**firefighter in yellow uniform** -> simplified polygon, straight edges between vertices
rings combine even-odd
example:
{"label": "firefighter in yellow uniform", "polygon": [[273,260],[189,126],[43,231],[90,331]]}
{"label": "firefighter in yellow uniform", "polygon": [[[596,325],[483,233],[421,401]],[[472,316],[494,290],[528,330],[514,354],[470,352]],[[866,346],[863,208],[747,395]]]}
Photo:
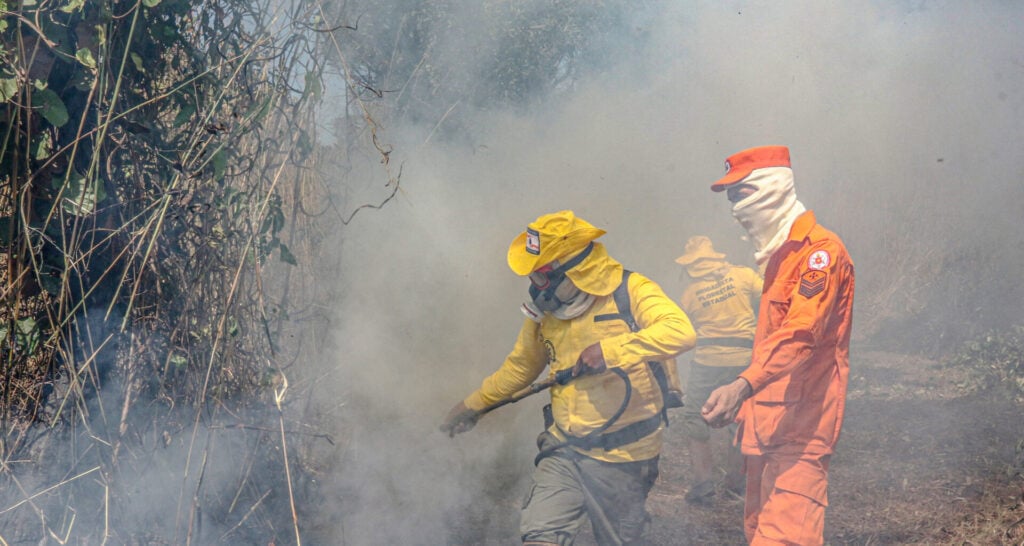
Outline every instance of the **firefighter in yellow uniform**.
{"label": "firefighter in yellow uniform", "polygon": [[735,425],[725,434],[710,429],[700,414],[700,406],[715,388],[733,381],[750,363],[763,282],[759,274],[750,268],[730,264],[721,253],[716,252],[709,238],[695,235],[687,241],[684,254],[675,260],[685,268],[691,280],[680,299],[681,306],[695,326],[698,339],[690,370],[686,397],[691,403],[683,409],[684,430],[689,442],[693,472],[693,481],[685,497],[689,503],[703,504],[709,501],[716,491],[713,460],[712,432],[716,432],[718,447],[724,450],[724,483],[725,489],[741,497],[744,491],[741,454],[738,448],[730,445],[735,432]]}
{"label": "firefighter in yellow uniform", "polygon": [[539,436],[533,483],[521,510],[521,541],[527,545],[570,545],[588,518],[599,544],[645,545],[650,519],[645,509],[646,498],[657,477],[665,415],[665,382],[663,362],[695,346],[695,333],[687,316],[654,282],[639,274],[626,271],[596,239],[605,233],[567,210],[539,217],[509,245],[508,264],[516,274],[530,277],[530,300],[522,306],[526,317],[513,348],[499,369],[484,380],[480,388],[453,407],[440,428],[451,435],[470,429],[475,422],[476,412],[529,386],[547,368],[548,377],[565,376],[572,379],[551,388],[551,405],[545,412],[547,429]]}

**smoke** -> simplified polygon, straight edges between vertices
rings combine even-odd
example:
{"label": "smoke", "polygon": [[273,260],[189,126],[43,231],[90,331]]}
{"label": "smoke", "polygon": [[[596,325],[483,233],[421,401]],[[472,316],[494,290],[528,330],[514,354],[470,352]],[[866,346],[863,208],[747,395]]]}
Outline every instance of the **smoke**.
{"label": "smoke", "polygon": [[[1015,2],[734,2],[648,3],[622,35],[602,37],[610,51],[636,52],[553,91],[544,102],[513,109],[487,109],[456,103],[450,118],[388,126],[387,137],[396,146],[391,162],[403,165],[402,191],[385,209],[363,214],[341,234],[340,304],[328,379],[320,393],[343,403],[345,448],[339,451],[332,485],[338,520],[325,532],[350,543],[505,543],[517,534],[517,499],[527,486],[535,434],[540,431],[539,396],[489,414],[475,430],[451,440],[436,430],[446,412],[500,365],[518,330],[527,283],[504,264],[509,242],[538,215],[567,208],[609,233],[602,238],[612,256],[659,282],[670,296],[678,296],[680,271],[674,262],[689,235],[706,234],[736,263],[751,264],[750,249],[723,196],[708,191],[728,155],[753,145],[782,144],[791,147],[798,197],[845,240],[858,267],[858,338],[863,343],[887,327],[893,340],[919,334],[923,343],[1012,320],[1024,296],[1007,278],[1024,266],[1018,219],[1024,204],[1020,144],[1024,81],[1023,5]],[[471,82],[479,70],[483,36],[469,30],[494,28],[483,10],[462,14],[466,33],[452,32],[431,62],[452,71],[452,81]],[[385,190],[376,185],[346,195],[352,206],[376,200]],[[439,137],[448,121],[466,130],[453,138]],[[472,535],[473,524],[488,536]]]}

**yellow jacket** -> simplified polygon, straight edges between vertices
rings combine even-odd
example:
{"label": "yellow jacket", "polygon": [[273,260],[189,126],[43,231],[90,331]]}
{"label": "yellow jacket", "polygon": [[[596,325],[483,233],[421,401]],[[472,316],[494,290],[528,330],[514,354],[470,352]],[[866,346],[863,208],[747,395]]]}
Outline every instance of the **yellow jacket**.
{"label": "yellow jacket", "polygon": [[[688,317],[654,282],[634,272],[627,281],[633,316],[641,329],[633,333],[622,319],[615,318],[617,309],[611,293],[621,280],[622,266],[607,255],[602,247],[596,247],[592,255],[578,267],[593,274],[600,274],[604,280],[588,282],[568,274],[583,291],[596,286],[602,291],[611,286],[606,294],[598,295],[590,308],[582,316],[563,321],[546,314],[539,324],[528,319],[524,321],[513,349],[499,369],[483,381],[482,386],[463,401],[468,408],[477,410],[503,399],[530,385],[548,367],[548,377],[561,370],[573,367],[583,349],[599,341],[608,367],[617,367],[625,371],[632,387],[630,402],[625,411],[605,433],[611,433],[660,413],[663,406],[660,389],[646,362],[667,360],[695,346],[696,336]],[[562,440],[561,431],[579,438],[601,427],[621,407],[626,389],[623,379],[609,370],[599,374],[581,376],[563,386],[556,385],[551,390],[552,411],[555,423],[550,431]],[[662,441],[660,430],[631,443],[612,449],[575,449],[595,459],[611,462],[629,462],[649,459],[659,454]]]}
{"label": "yellow jacket", "polygon": [[[695,324],[699,343],[694,356],[694,362],[706,366],[748,366],[751,360],[752,346],[757,320],[757,310],[763,286],[763,282],[759,274],[750,268],[723,263],[723,267],[715,274],[695,279],[685,290],[680,300],[681,306]],[[750,344],[744,347],[743,340]]]}

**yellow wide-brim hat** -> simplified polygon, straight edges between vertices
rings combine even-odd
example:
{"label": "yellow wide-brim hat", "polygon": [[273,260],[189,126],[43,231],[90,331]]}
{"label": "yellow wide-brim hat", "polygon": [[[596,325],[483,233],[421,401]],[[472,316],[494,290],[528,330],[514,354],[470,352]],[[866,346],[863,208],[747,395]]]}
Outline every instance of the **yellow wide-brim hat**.
{"label": "yellow wide-brim hat", "polygon": [[524,276],[551,262],[574,255],[585,248],[592,241],[607,233],[578,217],[570,210],[565,210],[541,216],[527,226],[526,230],[518,235],[510,245],[507,258],[509,266],[516,274]]}
{"label": "yellow wide-brim hat", "polygon": [[709,259],[720,260],[724,259],[726,255],[715,251],[711,240],[705,236],[699,235],[688,238],[685,248],[685,253],[674,261],[681,265],[686,266],[702,259]]}

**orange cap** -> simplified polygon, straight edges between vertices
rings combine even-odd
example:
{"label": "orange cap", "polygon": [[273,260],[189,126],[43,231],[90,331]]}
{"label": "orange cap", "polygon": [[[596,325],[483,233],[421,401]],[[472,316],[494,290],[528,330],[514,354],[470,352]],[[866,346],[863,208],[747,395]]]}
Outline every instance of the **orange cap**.
{"label": "orange cap", "polygon": [[784,167],[791,168],[790,157],[788,148],[784,146],[763,146],[744,150],[727,158],[725,162],[726,174],[711,186],[712,190],[718,192],[725,190],[728,186],[739,182],[749,176],[753,170],[771,167]]}

